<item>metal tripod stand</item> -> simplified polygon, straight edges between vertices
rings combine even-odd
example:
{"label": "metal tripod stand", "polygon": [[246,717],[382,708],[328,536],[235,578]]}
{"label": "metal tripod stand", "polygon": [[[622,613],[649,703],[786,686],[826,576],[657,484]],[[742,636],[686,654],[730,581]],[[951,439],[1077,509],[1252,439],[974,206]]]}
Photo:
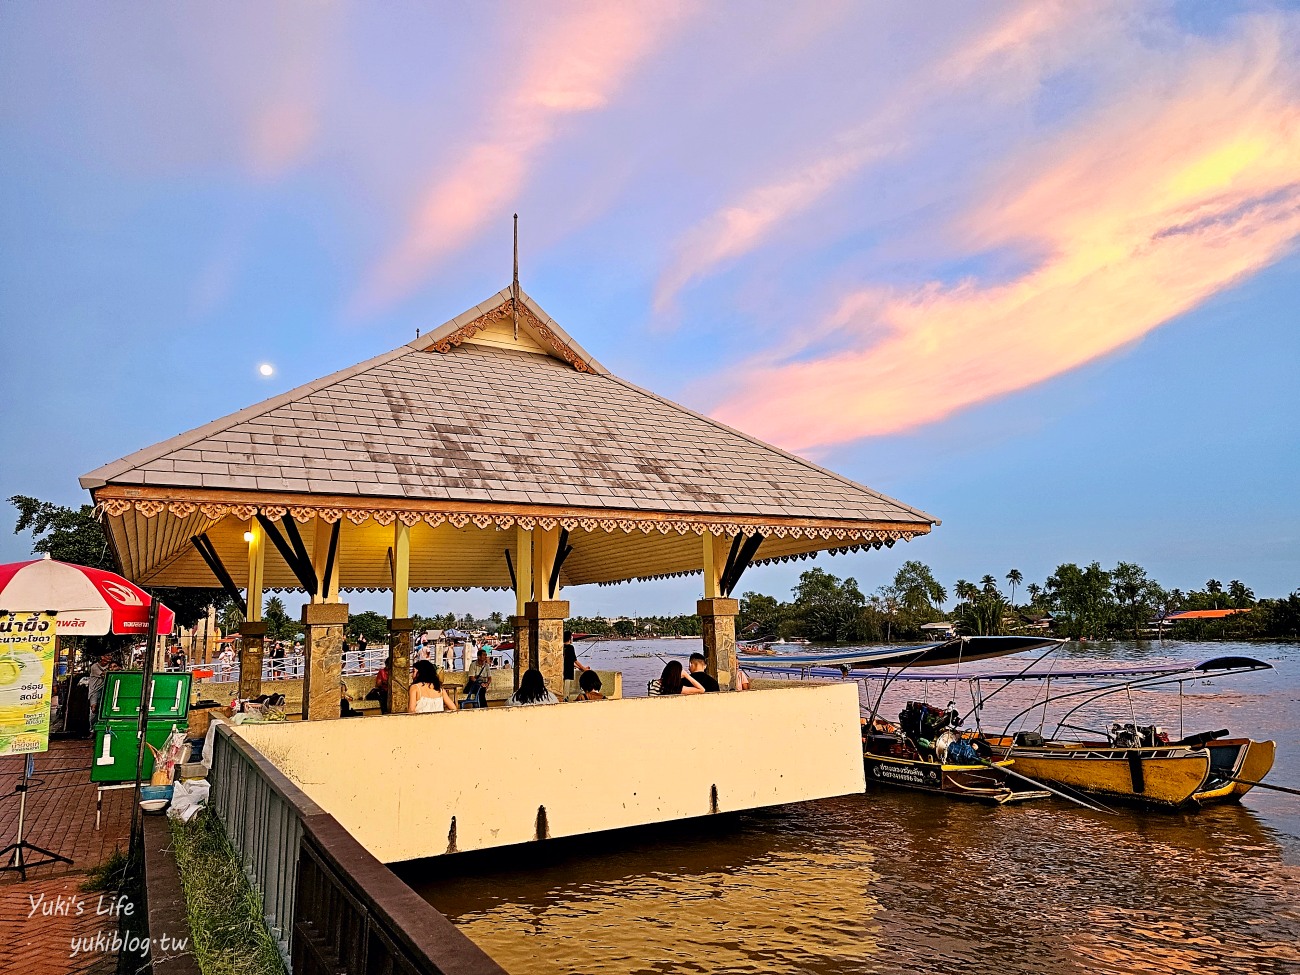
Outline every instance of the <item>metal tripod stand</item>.
{"label": "metal tripod stand", "polygon": [[[7,862],[0,866],[0,872],[15,870],[19,872],[22,879],[26,881],[26,872],[28,868],[58,862],[73,864],[72,859],[27,842],[24,837],[25,827],[26,799],[34,766],[34,754],[29,753],[26,758],[22,780],[15,789],[20,797],[16,841],[0,850],[0,858],[8,858]],[[43,859],[30,860],[28,856],[30,852]]]}

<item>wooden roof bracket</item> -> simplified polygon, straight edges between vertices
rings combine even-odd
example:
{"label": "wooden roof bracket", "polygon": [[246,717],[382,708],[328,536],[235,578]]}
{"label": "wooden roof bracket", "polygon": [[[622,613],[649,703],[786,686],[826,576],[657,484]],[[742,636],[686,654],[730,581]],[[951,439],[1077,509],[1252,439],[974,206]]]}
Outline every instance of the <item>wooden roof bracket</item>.
{"label": "wooden roof bracket", "polygon": [[718,589],[724,597],[730,597],[744,572],[749,566],[764,538],[761,532],[747,537],[739,534],[735,537]]}
{"label": "wooden roof bracket", "polygon": [[318,594],[318,582],[316,575],[296,527],[287,513],[282,518],[282,522],[294,543],[292,547],[273,522],[266,516],[258,512],[256,518],[281,555],[287,565],[309,596],[314,597]]}
{"label": "wooden roof bracket", "polygon": [[238,607],[243,616],[247,617],[247,604],[241,591],[234,583],[232,578],[226,569],[210,540],[205,532],[190,538],[191,542],[209,567],[225,592]]}

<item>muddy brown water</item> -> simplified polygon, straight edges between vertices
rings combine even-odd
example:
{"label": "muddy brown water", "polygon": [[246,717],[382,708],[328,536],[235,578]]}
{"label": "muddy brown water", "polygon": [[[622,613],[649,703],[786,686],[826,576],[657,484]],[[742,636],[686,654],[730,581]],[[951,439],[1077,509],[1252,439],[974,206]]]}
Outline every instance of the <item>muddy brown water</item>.
{"label": "muddy brown water", "polygon": [[[1300,798],[1254,790],[1243,803],[1188,813],[1121,810],[1109,817],[1053,800],[1001,809],[871,786],[866,794],[398,867],[406,880],[511,972],[658,973],[693,972],[777,973],[954,972],[1300,972]],[[1300,787],[1300,645],[1164,643],[1069,646],[1055,665],[1059,669],[1188,660],[1240,653],[1273,662],[1275,671],[1184,685],[1180,711],[1186,733],[1228,726],[1236,734],[1276,739],[1280,754],[1269,781]],[[663,666],[656,653],[685,656],[695,645],[687,640],[593,646],[585,655],[598,667],[624,670],[627,692],[635,692]],[[1116,696],[1075,716],[1086,727],[1135,715],[1178,731],[1180,697],[1176,688]],[[913,685],[888,692],[881,710],[891,715],[907,698],[962,701],[965,685]],[[1026,684],[1004,692],[984,711],[986,729],[1033,701],[1043,688]],[[986,672],[1018,669],[1003,659],[973,666]]]}

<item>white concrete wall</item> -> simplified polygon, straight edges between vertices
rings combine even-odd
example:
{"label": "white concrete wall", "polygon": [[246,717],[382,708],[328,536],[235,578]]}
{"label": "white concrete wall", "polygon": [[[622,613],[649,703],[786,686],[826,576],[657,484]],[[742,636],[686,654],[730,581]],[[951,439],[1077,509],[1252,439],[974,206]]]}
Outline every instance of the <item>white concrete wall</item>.
{"label": "white concrete wall", "polygon": [[456,852],[536,840],[539,807],[544,807],[549,836],[558,837],[710,814],[712,788],[716,785],[718,811],[732,811],[859,792],[865,787],[856,684],[780,691],[639,699],[352,720],[243,726],[237,730],[382,861],[392,862],[448,853],[453,816]]}

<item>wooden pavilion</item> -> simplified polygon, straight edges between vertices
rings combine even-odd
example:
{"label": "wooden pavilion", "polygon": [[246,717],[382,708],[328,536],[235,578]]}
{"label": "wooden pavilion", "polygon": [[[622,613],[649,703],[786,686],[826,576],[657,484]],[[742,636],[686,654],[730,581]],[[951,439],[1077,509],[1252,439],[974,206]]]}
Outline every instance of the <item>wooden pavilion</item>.
{"label": "wooden pavilion", "polygon": [[257,694],[261,672],[263,591],[303,591],[307,662],[303,718],[337,717],[341,649],[347,614],[343,591],[392,591],[393,710],[405,710],[411,646],[409,591],[491,588],[515,592],[516,673],[538,666],[552,690],[562,693],[562,639],[570,604],[560,597],[565,587],[704,573],[700,603],[708,668],[726,687],[735,678],[734,588],[747,565],[886,546],[929,532],[935,518],[612,376],[521,290],[517,310],[509,288],[409,344],[115,461],[81,478],[101,513],[123,574],[140,585],[223,586],[245,607],[240,695]]}

